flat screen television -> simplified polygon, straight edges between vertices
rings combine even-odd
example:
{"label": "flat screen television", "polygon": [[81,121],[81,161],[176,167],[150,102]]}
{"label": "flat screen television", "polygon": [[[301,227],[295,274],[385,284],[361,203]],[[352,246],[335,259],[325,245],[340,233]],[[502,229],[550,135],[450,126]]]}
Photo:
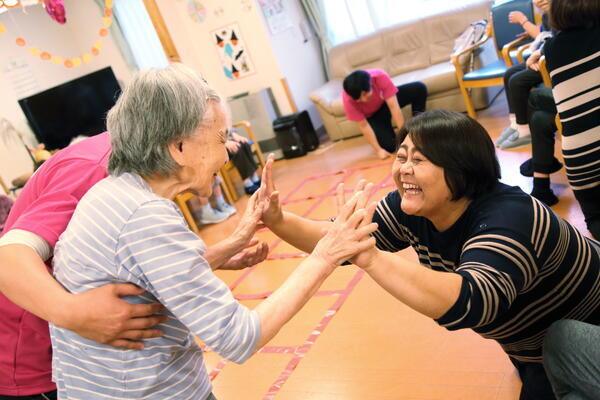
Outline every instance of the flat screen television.
{"label": "flat screen television", "polygon": [[121,89],[111,67],[107,67],[20,100],[19,103],[38,141],[45,144],[46,149],[52,150],[66,147],[74,137],[81,135],[88,136],[93,136],[106,130],[105,119],[107,111],[114,105],[120,93]]}

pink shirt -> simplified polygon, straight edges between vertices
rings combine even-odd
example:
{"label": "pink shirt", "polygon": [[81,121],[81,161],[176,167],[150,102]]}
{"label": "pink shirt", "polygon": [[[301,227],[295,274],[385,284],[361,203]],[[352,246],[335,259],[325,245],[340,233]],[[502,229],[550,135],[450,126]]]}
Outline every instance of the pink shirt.
{"label": "pink shirt", "polygon": [[344,109],[348,120],[352,121],[359,122],[373,115],[383,104],[385,100],[395,95],[399,91],[387,73],[380,69],[369,69],[364,71],[369,73],[371,77],[371,83],[372,97],[366,102],[359,102],[355,100],[343,90],[342,96]]}
{"label": "pink shirt", "polygon": [[[2,233],[15,229],[25,230],[36,234],[44,239],[53,247],[69,222],[79,200],[95,183],[107,176],[108,158],[111,150],[109,133],[103,133],[68,147],[53,156],[41,166],[30,179],[14,203]],[[25,396],[55,390],[55,386],[51,379],[51,347],[48,323],[14,304],[0,293],[0,395],[17,396]],[[50,268],[51,260],[46,264]]]}

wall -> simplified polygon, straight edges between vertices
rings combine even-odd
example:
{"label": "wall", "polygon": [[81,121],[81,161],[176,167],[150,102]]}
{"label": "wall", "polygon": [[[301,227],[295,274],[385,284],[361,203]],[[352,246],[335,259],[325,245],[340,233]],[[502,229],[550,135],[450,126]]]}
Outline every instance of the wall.
{"label": "wall", "polygon": [[[318,39],[310,27],[308,20],[298,0],[288,0],[284,2],[288,17],[291,22],[291,27],[278,33],[273,33],[268,29],[270,43],[283,74],[286,78],[294,99],[299,110],[308,110],[316,129],[323,125],[322,121],[313,102],[308,98],[311,92],[325,84],[326,80],[323,69],[320,46]],[[268,26],[265,17],[261,14],[264,26]]]}
{"label": "wall", "polygon": [[[206,8],[206,19],[202,22],[196,22],[188,15],[187,1],[157,0],[159,8],[183,62],[195,68],[226,97],[246,92],[254,92],[267,87],[271,87],[281,112],[287,114],[292,110],[280,81],[281,77],[286,77],[295,101],[300,109],[311,109],[311,104],[307,93],[323,84],[324,80],[314,39],[304,44],[298,23],[304,16],[297,0],[284,0],[294,25],[288,30],[276,35],[269,34],[258,1],[229,0],[231,1],[211,0],[198,1]],[[211,32],[234,22],[238,23],[256,72],[252,75],[235,80],[228,79],[223,72]],[[320,120],[313,119],[317,128],[321,125]]]}
{"label": "wall", "polygon": [[[104,38],[99,57],[93,57],[91,63],[84,63],[79,67],[69,69],[31,55],[27,50],[31,45],[63,57],[74,57],[90,51],[93,44],[99,39],[98,31],[102,26],[101,11],[94,0],[65,0],[67,23],[62,26],[51,19],[41,5],[28,7],[24,10],[19,8],[0,14],[0,22],[6,26],[7,32],[0,35],[0,116],[8,119],[32,144],[36,142],[18,103],[18,99],[47,89],[110,65],[121,83],[127,82],[131,75],[130,71],[110,37]],[[31,162],[19,142],[11,141],[7,144],[0,138],[0,175],[8,184],[15,177],[31,169]],[[18,47],[14,41],[19,35],[27,40],[26,47]]]}

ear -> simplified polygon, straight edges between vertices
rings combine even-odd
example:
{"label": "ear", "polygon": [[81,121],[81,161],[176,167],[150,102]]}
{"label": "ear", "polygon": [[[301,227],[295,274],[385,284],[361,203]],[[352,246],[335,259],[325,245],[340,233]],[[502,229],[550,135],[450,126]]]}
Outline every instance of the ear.
{"label": "ear", "polygon": [[174,161],[179,165],[182,166],[186,165],[186,162],[183,150],[183,146],[181,141],[176,141],[169,144],[168,147],[169,152]]}

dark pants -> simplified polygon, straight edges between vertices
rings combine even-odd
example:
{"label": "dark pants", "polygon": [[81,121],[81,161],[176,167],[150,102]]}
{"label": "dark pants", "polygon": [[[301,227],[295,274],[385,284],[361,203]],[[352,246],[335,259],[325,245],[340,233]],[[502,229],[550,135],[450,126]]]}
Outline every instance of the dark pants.
{"label": "dark pants", "polygon": [[528,123],[528,99],[530,90],[544,81],[540,73],[526,68],[525,64],[519,64],[511,67],[504,73],[504,82],[505,90],[509,107],[509,112],[515,114],[517,124],[524,125]]}
{"label": "dark pants", "polygon": [[240,143],[240,147],[239,147],[237,152],[234,153],[228,152],[230,158],[236,168],[240,174],[241,178],[244,180],[252,176],[257,169],[257,165],[254,159],[254,156],[251,147],[248,143]]}
{"label": "dark pants", "polygon": [[522,382],[522,386],[519,400],[556,400],[550,382],[547,376],[542,363],[524,363],[509,357],[511,361],[516,368]]}
{"label": "dark pants", "polygon": [[[373,130],[380,146],[388,152],[393,154],[396,150],[396,136],[392,126],[391,113],[386,102],[371,116],[366,119]],[[420,82],[414,82],[399,86],[396,96],[400,107],[411,104],[413,116],[424,111],[427,97],[427,89],[424,83]]]}
{"label": "dark pants", "polygon": [[0,400],[56,400],[57,398],[57,391],[50,391],[52,392],[48,392],[36,395],[22,396],[12,396],[0,395]]}
{"label": "dark pants", "polygon": [[600,399],[600,327],[582,322],[570,320],[562,320],[554,323],[549,329],[544,342],[544,365],[556,395],[560,399],[579,400],[590,399]]}
{"label": "dark pants", "polygon": [[529,107],[531,112],[529,124],[532,141],[532,147],[533,167],[535,172],[549,174],[556,163],[554,156],[555,136],[557,129],[555,122],[555,117],[557,112],[552,93],[550,88],[543,87],[532,91],[529,97]]}

